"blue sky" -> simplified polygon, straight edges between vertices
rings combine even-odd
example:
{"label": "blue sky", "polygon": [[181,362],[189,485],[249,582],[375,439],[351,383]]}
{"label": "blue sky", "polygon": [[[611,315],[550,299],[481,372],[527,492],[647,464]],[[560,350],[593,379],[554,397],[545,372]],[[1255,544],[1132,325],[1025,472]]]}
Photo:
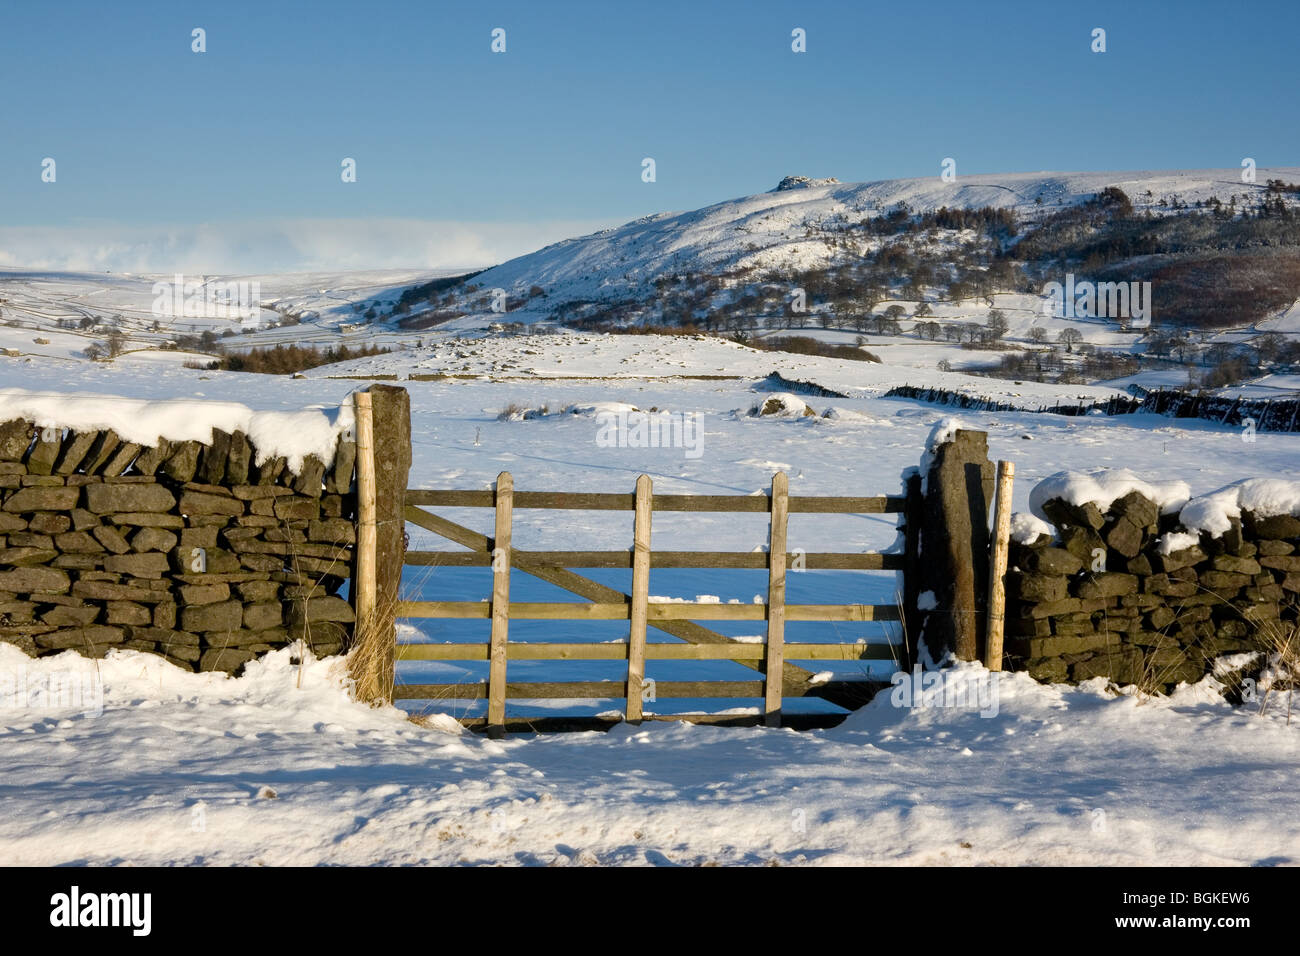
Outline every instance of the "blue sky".
{"label": "blue sky", "polygon": [[[786,173],[835,177],[845,181],[937,175],[942,157],[956,157],[958,172],[1236,167],[1246,155],[1267,167],[1300,163],[1294,48],[1300,4],[1263,2],[1236,9],[1208,3],[707,2],[341,2],[97,3],[6,3],[0,38],[0,263],[165,271],[180,263],[210,271],[468,265],[515,255],[557,238],[659,211],[691,208],[771,188]],[[1090,52],[1092,28],[1107,29],[1107,53]],[[356,158],[357,183],[340,182],[342,158]],[[207,53],[191,52],[192,28],[206,29]],[[790,51],[795,26],[807,31],[807,53]],[[57,161],[57,182],[40,182],[44,157]],[[506,29],[506,53],[489,50],[494,27]],[[657,162],[657,182],[641,182],[641,159]]]}

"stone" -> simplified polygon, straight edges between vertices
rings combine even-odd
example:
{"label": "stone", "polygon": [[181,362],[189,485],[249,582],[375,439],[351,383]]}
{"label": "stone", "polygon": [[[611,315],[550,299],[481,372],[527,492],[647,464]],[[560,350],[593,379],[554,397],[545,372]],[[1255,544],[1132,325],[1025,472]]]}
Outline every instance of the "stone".
{"label": "stone", "polygon": [[1300,572],[1300,556],[1286,555],[1279,555],[1275,556],[1263,556],[1258,559],[1258,564],[1265,568],[1280,570],[1288,572]]}
{"label": "stone", "polygon": [[162,578],[170,568],[170,562],[166,554],[150,553],[111,555],[105,559],[104,566],[107,571],[143,578]]}
{"label": "stone", "polygon": [[184,528],[180,531],[178,546],[184,553],[189,554],[192,548],[210,549],[217,546],[219,528],[214,526]]}
{"label": "stone", "polygon": [[1286,541],[1265,539],[1257,542],[1257,553],[1262,556],[1266,556],[1270,557],[1288,555],[1292,554],[1295,549],[1294,545]]}
{"label": "stone", "polygon": [[1008,643],[1010,648],[1016,655],[1032,658],[1054,657],[1070,653],[1078,653],[1106,647],[1108,643],[1113,643],[1113,639],[1104,634],[1095,633],[1076,636],[1065,636],[1042,638],[1020,639]]}
{"label": "stone", "polygon": [[120,627],[100,625],[80,628],[61,629],[36,636],[35,640],[39,647],[53,649],[75,649],[82,650],[88,646],[117,644],[126,639],[126,631]]}
{"label": "stone", "polygon": [[185,527],[185,520],[177,514],[163,513],[126,512],[113,515],[112,520],[120,525],[155,527],[178,529]]}
{"label": "stone", "polygon": [[1070,670],[1071,679],[1081,681],[1099,677],[1105,677],[1119,684],[1134,684],[1142,681],[1143,671],[1143,654],[1135,648],[1128,648],[1103,651],[1086,660],[1071,665]]}
{"label": "stone", "polygon": [[107,617],[107,624],[148,625],[152,622],[152,611],[147,606],[133,602],[114,601],[106,603]]}
{"label": "stone", "polygon": [[129,468],[141,451],[141,447],[138,443],[123,442],[114,452],[99,470],[101,474],[107,477],[116,477],[121,475]]}
{"label": "stone", "polygon": [[294,496],[290,498],[276,498],[273,507],[273,514],[280,519],[311,519],[319,517],[319,502],[313,499]]}
{"label": "stone", "polygon": [[1159,607],[1150,612],[1146,618],[1146,625],[1154,630],[1158,631],[1166,627],[1174,622],[1175,616],[1174,612],[1167,607]]}
{"label": "stone", "polygon": [[350,489],[352,485],[356,454],[356,443],[340,439],[337,444],[334,458],[329,476],[326,482],[325,491],[334,494],[346,494]]}
{"label": "stone", "polygon": [[87,486],[85,490],[86,509],[101,515],[122,512],[170,512],[176,505],[176,497],[165,487],[158,484],[115,484],[101,483]]}
{"label": "stone", "polygon": [[1159,509],[1154,503],[1139,492],[1132,491],[1113,502],[1108,510],[1112,514],[1126,519],[1139,529],[1155,531],[1159,517]]}
{"label": "stone", "polygon": [[168,440],[159,438],[153,446],[146,448],[138,455],[133,463],[134,471],[143,476],[154,476],[158,469],[171,454],[171,444]]}
{"label": "stone", "polygon": [[93,605],[75,606],[64,606],[60,605],[42,613],[40,617],[42,622],[60,627],[83,627],[94,623],[99,616],[102,609],[98,606]]}
{"label": "stone", "polygon": [[70,586],[74,597],[89,600],[123,600],[154,604],[171,600],[171,592],[164,587],[152,588],[141,585],[126,585],[103,581],[87,580],[83,577]]}
{"label": "stone", "polygon": [[1230,572],[1209,570],[1203,572],[1199,575],[1200,583],[1205,587],[1213,591],[1234,591],[1252,584],[1251,576],[1244,574]]}
{"label": "stone", "polygon": [[1262,517],[1246,512],[1243,516],[1247,530],[1252,538],[1273,539],[1293,539],[1300,538],[1300,518],[1289,515],[1282,515]]}
{"label": "stone", "polygon": [[50,486],[24,487],[5,499],[3,510],[12,513],[20,513],[42,511],[69,511],[77,505],[80,494],[80,489],[60,485]]}
{"label": "stone", "polygon": [[243,605],[239,601],[230,600],[223,602],[197,606],[186,606],[181,609],[181,626],[184,630],[197,632],[232,631],[240,629],[242,622]]}
{"label": "stone", "polygon": [[28,521],[25,519],[16,515],[4,513],[0,513],[0,533],[5,533],[18,530],[25,530],[28,526]]}
{"label": "stone", "polygon": [[352,607],[343,598],[336,596],[322,596],[295,602],[291,605],[290,617],[291,621],[305,621],[313,624],[326,621],[349,622],[356,621]]}
{"label": "stone", "polygon": [[152,527],[142,527],[135,531],[130,538],[131,548],[137,552],[170,551],[177,546],[179,536],[166,530]]}
{"label": "stone", "polygon": [[58,534],[68,531],[72,525],[72,521],[69,515],[55,512],[39,512],[31,515],[28,520],[28,526],[31,531],[46,534]]}
{"label": "stone", "polygon": [[243,612],[243,628],[250,630],[262,630],[283,626],[283,609],[282,604],[278,603],[254,603],[245,605]]}
{"label": "stone", "polygon": [[1048,658],[1037,660],[1031,660],[1026,663],[1025,669],[1032,678],[1038,681],[1051,683],[1067,681],[1069,674],[1069,665],[1060,658]]}
{"label": "stone", "polygon": [[8,571],[0,571],[0,590],[21,594],[42,593],[66,593],[72,585],[71,579],[66,572],[56,569],[40,567],[23,567]]}
{"label": "stone", "polygon": [[93,535],[85,531],[74,531],[56,535],[53,542],[59,551],[67,553],[92,554],[105,552],[105,548]]}
{"label": "stone", "polygon": [[8,544],[15,548],[28,548],[53,549],[54,545],[53,538],[49,535],[26,532],[13,532],[8,537]]}
{"label": "stone", "polygon": [[220,429],[212,428],[212,443],[203,448],[201,460],[196,472],[197,480],[213,484],[218,484],[223,480],[231,441],[231,435]]}
{"label": "stone", "polygon": [[93,537],[106,549],[116,554],[124,554],[130,551],[130,545],[126,538],[119,529],[110,525],[101,525],[94,528],[92,532]]}
{"label": "stone", "polygon": [[169,601],[154,605],[151,622],[155,628],[174,628],[177,622],[178,612],[178,605]]}
{"label": "stone", "polygon": [[300,471],[295,478],[292,487],[299,494],[318,499],[323,495],[323,481],[325,469],[324,463],[317,456],[311,455],[306,458]]}
{"label": "stone", "polygon": [[19,567],[46,564],[58,557],[59,553],[51,548],[47,549],[43,548],[22,546],[10,548],[0,548],[0,566],[10,566]]}
{"label": "stone", "polygon": [[66,476],[76,472],[98,437],[99,432],[94,430],[85,432],[74,432],[63,444],[60,454],[53,467],[53,473]]}
{"label": "stone", "polygon": [[255,659],[257,655],[253,652],[233,647],[231,648],[213,648],[203,652],[198,664],[200,672],[215,671],[224,671],[235,675],[248,661]]}
{"label": "stone", "polygon": [[274,601],[278,599],[280,591],[280,585],[270,581],[251,581],[236,585],[236,589],[243,600],[252,603]]}
{"label": "stone", "polygon": [[[1024,560],[1025,570],[1048,575],[1072,575],[1078,573],[1084,566],[1083,561],[1070,551],[1060,548],[1046,547],[1031,552]],[[314,540],[332,540],[350,544],[355,542],[355,530],[350,522],[338,520],[312,522],[310,537]],[[334,538],[329,536],[335,531],[341,536]]]}
{"label": "stone", "polygon": [[14,462],[21,461],[29,448],[36,429],[31,423],[18,419],[0,423],[0,460]]}
{"label": "stone", "polygon": [[1126,558],[1134,558],[1139,554],[1144,540],[1143,528],[1135,525],[1125,517],[1120,516],[1103,533],[1103,538],[1108,548]]}
{"label": "stone", "polygon": [[28,454],[25,464],[30,475],[42,475],[47,476],[52,474],[54,463],[61,449],[62,439],[61,433],[56,429],[54,438],[48,441],[43,437],[39,437]]}
{"label": "stone", "polygon": [[184,604],[198,606],[217,603],[227,601],[230,597],[230,586],[224,583],[201,585],[184,585],[179,589],[180,599]]}
{"label": "stone", "polygon": [[283,644],[288,642],[288,633],[282,628],[271,628],[260,630],[237,629],[229,631],[204,633],[203,637],[205,645],[211,647],[241,647],[260,646],[267,649],[274,644]]}
{"label": "stone", "polygon": [[1200,564],[1208,558],[1206,554],[1198,545],[1189,548],[1161,555],[1156,555],[1154,559],[1160,571],[1168,572]]}
{"label": "stone", "polygon": [[1251,575],[1258,574],[1261,569],[1260,563],[1254,559],[1236,556],[1229,554],[1221,554],[1211,558],[1211,567],[1216,570]]}
{"label": "stone", "polygon": [[253,451],[243,431],[236,430],[231,436],[226,462],[224,481],[229,484],[240,485],[247,483],[252,459]]}
{"label": "stone", "polygon": [[198,647],[202,641],[200,635],[171,628],[132,626],[129,630],[132,639],[138,640],[149,641],[166,646],[189,646]]}
{"label": "stone", "polygon": [[199,452],[202,446],[196,441],[185,441],[172,444],[169,456],[161,467],[163,472],[174,481],[183,483],[192,480],[198,465]]}
{"label": "stone", "polygon": [[1084,600],[1116,597],[1138,593],[1139,584],[1137,576],[1120,572],[1100,572],[1079,580],[1071,588],[1078,597]]}
{"label": "stone", "polygon": [[260,465],[255,467],[256,474],[255,483],[259,485],[271,485],[276,483],[286,465],[286,459],[280,456],[276,456],[269,459]]}
{"label": "stone", "polygon": [[235,516],[242,515],[244,511],[244,504],[236,498],[191,491],[185,491],[182,495],[179,507],[181,512],[187,515],[196,515],[209,514]]}
{"label": "stone", "polygon": [[1051,523],[1063,530],[1070,527],[1088,528],[1094,531],[1100,530],[1104,523],[1104,517],[1094,503],[1088,502],[1077,506],[1060,499],[1051,499],[1043,504],[1043,512]]}
{"label": "stone", "polygon": [[80,468],[88,474],[97,474],[108,461],[117,448],[121,441],[119,436],[113,430],[109,429],[98,433],[95,441],[86,456]]}

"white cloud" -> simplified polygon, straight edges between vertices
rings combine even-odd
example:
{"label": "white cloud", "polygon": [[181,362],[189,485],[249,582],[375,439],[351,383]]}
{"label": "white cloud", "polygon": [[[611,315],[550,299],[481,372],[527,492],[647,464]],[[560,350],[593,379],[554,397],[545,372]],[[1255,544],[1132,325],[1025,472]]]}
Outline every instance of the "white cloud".
{"label": "white cloud", "polygon": [[392,268],[438,269],[473,268],[499,263],[568,237],[586,234],[617,223],[607,221],[479,222],[391,219],[297,219],[199,224],[194,226],[148,226],[99,223],[57,227],[23,226],[0,227],[0,266],[62,271],[121,272],[166,274],[176,272],[237,274]]}

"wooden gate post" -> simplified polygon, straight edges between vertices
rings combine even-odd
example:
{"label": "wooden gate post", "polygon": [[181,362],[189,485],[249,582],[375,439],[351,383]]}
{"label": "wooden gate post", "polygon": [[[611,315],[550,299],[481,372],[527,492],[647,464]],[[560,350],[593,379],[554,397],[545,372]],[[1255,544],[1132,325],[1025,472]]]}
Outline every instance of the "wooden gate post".
{"label": "wooden gate post", "polygon": [[782,695],[784,676],[784,628],[786,613],[786,561],[787,551],[788,477],[785,472],[778,471],[772,478],[768,558],[769,574],[767,621],[767,640],[765,664],[765,714],[764,721],[767,726],[779,727],[781,723]]}
{"label": "wooden gate post", "polygon": [[635,503],[633,565],[629,639],[629,657],[627,681],[626,718],[627,722],[639,722],[643,715],[642,699],[644,682],[647,628],[647,613],[651,547],[652,495],[652,479],[643,473],[636,482]]}
{"label": "wooden gate post", "polygon": [[497,739],[505,734],[506,684],[507,674],[513,501],[514,491],[511,473],[503,471],[497,477],[494,494],[495,500],[494,536],[492,546],[493,589],[491,603],[491,626],[489,652],[489,673],[487,727],[488,735]]}
{"label": "wooden gate post", "polygon": [[988,459],[986,432],[958,429],[950,440],[934,447],[926,482],[919,572],[920,592],[933,597],[916,613],[921,622],[921,634],[931,658],[937,662],[950,650],[959,660],[980,660],[984,634],[984,619],[989,577],[989,535],[988,518],[994,483],[994,467]]}
{"label": "wooden gate post", "polygon": [[985,651],[985,665],[989,671],[1002,671],[1006,600],[1005,581],[1008,559],[1012,491],[1015,469],[1013,462],[1001,459],[998,463],[993,534],[990,563],[987,632]]}
{"label": "wooden gate post", "polygon": [[350,674],[354,681],[356,699],[375,704],[391,702],[394,680],[395,624],[405,552],[404,521],[405,493],[411,461],[409,394],[403,389],[395,386],[375,385],[354,395],[357,438],[357,546],[351,594],[357,619],[351,649]]}

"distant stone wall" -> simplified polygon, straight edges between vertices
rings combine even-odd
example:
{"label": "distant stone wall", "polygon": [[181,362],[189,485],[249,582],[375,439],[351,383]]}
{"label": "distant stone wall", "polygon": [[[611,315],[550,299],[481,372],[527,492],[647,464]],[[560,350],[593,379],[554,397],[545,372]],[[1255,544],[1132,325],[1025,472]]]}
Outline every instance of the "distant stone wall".
{"label": "distant stone wall", "polygon": [[186,669],[235,673],[250,659],[304,637],[318,657],[340,652],[350,639],[354,612],[338,591],[352,573],[355,536],[354,443],[340,439],[330,462],[309,456],[295,475],[280,457],[256,465],[258,454],[243,433],[214,430],[211,443],[159,441],[151,447],[124,441],[113,431],[72,431],[13,420],[0,424],[0,639],[39,657],[71,649],[96,658],[115,648],[153,652]]}
{"label": "distant stone wall", "polygon": [[1007,650],[1010,664],[1043,681],[1079,681],[1099,676],[1167,691],[1181,681],[1195,682],[1211,670],[1216,657],[1265,649],[1270,634],[1295,623],[1300,596],[1300,519],[1287,516],[1257,517],[1246,511],[1223,536],[1199,535],[1199,544],[1162,555],[1158,536],[1183,531],[1177,514],[1161,515],[1156,505],[1138,492],[1130,492],[1103,512],[1094,504],[1074,506],[1058,498],[1046,502],[1042,509],[1056,529],[1056,540],[1045,534],[1030,544],[1011,544],[1008,578]]}

